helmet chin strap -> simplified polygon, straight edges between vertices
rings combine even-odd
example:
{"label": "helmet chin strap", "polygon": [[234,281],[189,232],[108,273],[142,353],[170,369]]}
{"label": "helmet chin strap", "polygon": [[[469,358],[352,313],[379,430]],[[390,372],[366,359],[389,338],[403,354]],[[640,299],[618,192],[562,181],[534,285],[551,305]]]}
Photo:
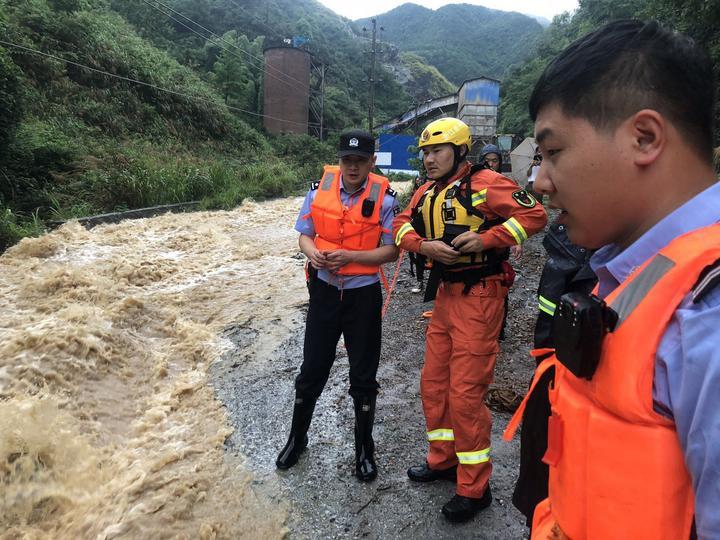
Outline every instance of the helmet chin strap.
{"label": "helmet chin strap", "polygon": [[445,183],[456,174],[457,171],[460,164],[465,161],[466,155],[460,155],[463,147],[455,145],[453,146],[454,154],[454,159],[453,166],[450,171],[435,181],[443,185]]}

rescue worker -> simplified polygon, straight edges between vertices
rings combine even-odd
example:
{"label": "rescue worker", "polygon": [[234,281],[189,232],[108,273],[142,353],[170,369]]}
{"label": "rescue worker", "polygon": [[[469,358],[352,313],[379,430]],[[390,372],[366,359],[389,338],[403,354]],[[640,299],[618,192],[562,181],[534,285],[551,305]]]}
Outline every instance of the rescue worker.
{"label": "rescue worker", "polygon": [[391,233],[392,218],[400,211],[387,178],[370,173],[375,164],[375,139],[365,131],[350,131],[340,135],[338,152],[339,166],[326,166],[321,180],[313,184],[305,199],[295,226],[299,234],[299,247],[309,260],[308,275],[309,300],[302,364],[295,382],[296,393],[289,439],[276,460],[278,469],[287,469],[295,465],[308,443],[307,434],[316,402],[326,383],[334,361],[339,337],[343,335],[350,366],[350,394],[354,402],[355,422],[356,476],[360,481],[372,481],[377,475],[372,434],[378,386],[376,378],[381,348],[381,320],[382,298],[378,274],[381,264],[395,260],[399,251],[394,245]]}
{"label": "rescue worker", "polygon": [[[550,206],[562,210],[561,219],[573,243],[597,250],[590,262],[599,280],[594,296],[573,294],[562,297],[554,318],[555,353],[538,367],[534,385],[551,366],[555,369],[547,450],[543,459],[549,466],[549,496],[535,508],[532,538],[613,539],[720,539],[720,347],[720,186],[712,167],[714,87],[710,60],[691,39],[652,22],[615,21],[574,42],[549,64],[536,84],[529,105],[543,159],[534,188],[550,197]],[[520,406],[505,436],[510,437],[523,411]]]}
{"label": "rescue worker", "polygon": [[481,155],[480,164],[496,172],[501,172],[502,162],[502,155],[499,147],[493,144],[486,144],[481,150]]}
{"label": "rescue worker", "polygon": [[509,179],[481,166],[473,167],[466,157],[471,147],[471,132],[466,124],[456,118],[444,118],[430,123],[421,134],[419,143],[429,180],[412,197],[408,206],[393,222],[394,242],[402,248],[417,253],[431,261],[432,268],[426,289],[426,300],[432,299],[437,291],[433,314],[427,331],[425,361],[421,376],[421,396],[426,420],[429,448],[426,463],[408,468],[409,479],[420,482],[456,478],[456,495],[441,508],[448,521],[465,522],[492,502],[489,484],[491,469],[490,444],[491,416],[484,399],[493,375],[507,287],[503,282],[502,267],[510,246],[519,244],[543,228],[547,220],[544,208]]}
{"label": "rescue worker", "polygon": [[[502,154],[498,146],[491,144],[487,144],[481,149],[480,160],[480,164],[486,168],[494,171],[500,173],[502,165]],[[509,295],[505,295],[503,320],[499,337],[499,341],[505,341],[505,332],[507,325],[507,319],[509,311]],[[522,244],[518,244],[510,247],[510,253],[513,261],[519,260],[522,255]],[[509,262],[504,269],[506,275],[513,277],[506,283],[509,289],[513,284],[516,274]],[[530,194],[535,197],[534,193]]]}

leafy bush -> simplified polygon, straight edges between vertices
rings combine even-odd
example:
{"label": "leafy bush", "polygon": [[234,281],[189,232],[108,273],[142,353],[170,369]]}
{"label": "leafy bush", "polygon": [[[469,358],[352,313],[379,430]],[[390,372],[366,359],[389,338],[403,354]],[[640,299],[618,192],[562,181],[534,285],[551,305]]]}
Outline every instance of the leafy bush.
{"label": "leafy bush", "polygon": [[31,236],[37,236],[44,232],[44,228],[40,220],[35,213],[24,219],[16,215],[10,208],[0,205],[0,253],[1,253],[24,237]]}

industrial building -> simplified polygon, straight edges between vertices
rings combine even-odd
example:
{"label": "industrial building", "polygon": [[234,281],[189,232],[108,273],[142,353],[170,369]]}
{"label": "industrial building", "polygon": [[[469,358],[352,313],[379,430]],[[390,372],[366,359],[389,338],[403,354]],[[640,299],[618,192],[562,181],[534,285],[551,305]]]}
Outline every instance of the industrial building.
{"label": "industrial building", "polygon": [[[473,137],[473,149],[469,157],[476,159],[482,146],[490,142],[505,142],[505,138],[501,141],[497,134],[497,120],[500,97],[500,81],[485,76],[464,81],[456,93],[428,100],[413,107],[404,113],[380,126],[375,128],[382,132],[396,134],[412,128],[417,132],[423,126],[436,119],[449,116],[455,117],[463,121],[470,127]],[[393,169],[398,170],[398,157],[393,155],[391,160],[394,164]],[[511,150],[506,143],[502,145],[503,152]],[[400,159],[403,161],[416,156],[408,155]],[[384,150],[381,142],[380,151]]]}
{"label": "industrial building", "polygon": [[288,133],[303,134],[308,134],[308,125],[310,94],[310,77],[312,60],[309,52],[300,48],[284,46],[269,47],[264,50],[264,127],[269,133],[278,134]]}

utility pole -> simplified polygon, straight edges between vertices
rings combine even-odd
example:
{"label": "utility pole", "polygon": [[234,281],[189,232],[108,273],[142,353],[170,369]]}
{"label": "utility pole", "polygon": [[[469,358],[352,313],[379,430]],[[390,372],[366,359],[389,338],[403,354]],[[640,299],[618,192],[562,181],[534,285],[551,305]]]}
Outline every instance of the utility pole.
{"label": "utility pole", "polygon": [[310,119],[316,120],[312,124],[313,132],[321,142],[324,138],[324,102],[325,82],[326,74],[329,68],[328,64],[313,61],[311,65],[312,77],[316,82],[311,84],[310,93]]}
{"label": "utility pole", "polygon": [[[376,59],[378,52],[379,54],[377,43],[377,22],[375,18],[371,19],[372,27],[371,55],[369,83],[368,96],[368,131],[372,133],[373,127],[374,105],[375,73],[376,73]],[[368,30],[363,27],[364,32]],[[384,27],[380,27],[381,32]]]}
{"label": "utility pole", "polygon": [[323,133],[324,111],[324,99],[325,79],[325,75],[327,66],[324,64],[322,64],[321,69],[321,77],[320,100],[320,118],[319,135],[319,139],[322,143],[323,139]]}

